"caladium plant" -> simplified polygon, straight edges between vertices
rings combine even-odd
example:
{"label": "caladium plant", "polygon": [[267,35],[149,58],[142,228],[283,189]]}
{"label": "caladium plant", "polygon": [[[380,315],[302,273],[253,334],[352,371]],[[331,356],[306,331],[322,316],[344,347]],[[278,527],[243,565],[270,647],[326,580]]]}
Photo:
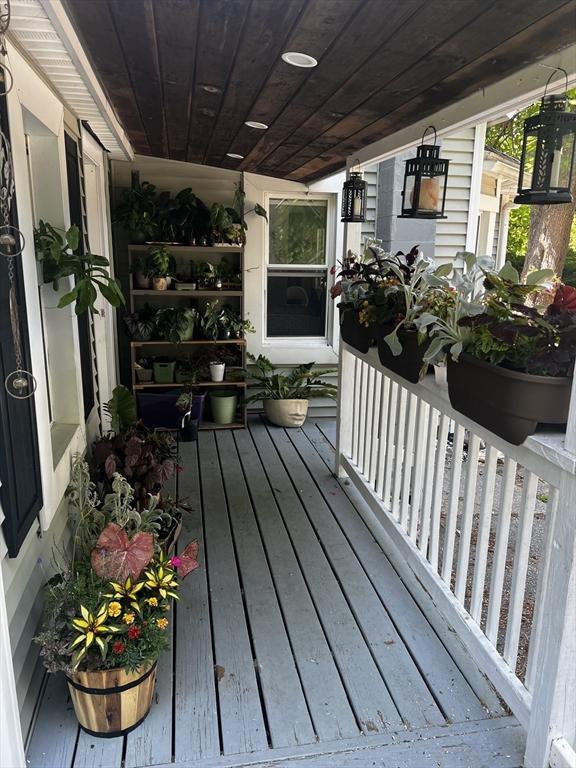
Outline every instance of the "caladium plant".
{"label": "caladium plant", "polygon": [[138,579],[142,571],[151,562],[154,552],[154,536],[150,533],[138,533],[130,539],[125,531],[114,523],[109,523],[101,533],[94,549],[91,554],[91,567],[99,577],[108,581],[125,582],[128,577],[134,580]]}

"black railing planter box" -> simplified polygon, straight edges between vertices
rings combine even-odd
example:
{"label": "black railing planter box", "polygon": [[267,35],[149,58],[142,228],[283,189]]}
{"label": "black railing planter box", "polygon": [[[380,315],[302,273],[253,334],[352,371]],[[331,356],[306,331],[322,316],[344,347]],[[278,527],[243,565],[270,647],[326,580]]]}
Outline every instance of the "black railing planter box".
{"label": "black railing planter box", "polygon": [[448,359],[447,373],[449,398],[452,406],[463,414],[514,445],[518,445],[535,432],[539,424],[552,424],[563,425],[567,423],[572,383],[572,377],[558,377],[527,374],[485,362],[463,353],[458,362]]}
{"label": "black railing planter box", "polygon": [[384,337],[393,331],[393,326],[380,326],[375,333],[378,349],[379,358],[382,365],[412,383],[418,383],[422,378],[428,367],[424,362],[424,356],[428,347],[428,341],[418,344],[418,332],[414,330],[405,330],[401,328],[398,332],[398,337],[402,347],[400,355],[394,356]]}
{"label": "black railing planter box", "polygon": [[340,331],[342,340],[362,353],[366,353],[372,344],[373,338],[373,330],[360,324],[358,317],[358,311],[351,308],[343,308],[339,304],[340,316]]}

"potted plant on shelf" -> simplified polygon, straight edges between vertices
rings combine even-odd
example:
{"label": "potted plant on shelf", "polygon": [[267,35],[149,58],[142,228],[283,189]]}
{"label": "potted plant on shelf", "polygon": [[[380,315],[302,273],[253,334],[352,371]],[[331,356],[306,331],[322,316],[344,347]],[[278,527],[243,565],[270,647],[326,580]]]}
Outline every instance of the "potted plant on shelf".
{"label": "potted plant on shelf", "polygon": [[123,318],[132,339],[136,341],[149,341],[153,336],[156,330],[157,315],[158,311],[146,303],[143,308],[136,312],[128,314]]}
{"label": "potted plant on shelf", "polygon": [[156,187],[148,182],[135,183],[130,189],[124,191],[119,202],[114,211],[114,221],[120,223],[128,233],[132,243],[141,244],[154,239],[157,229]]}
{"label": "potted plant on shelf", "polygon": [[301,427],[307,416],[309,399],[316,397],[328,397],[334,399],[338,388],[322,378],[336,373],[336,369],[314,370],[315,362],[297,366],[287,373],[281,373],[263,354],[256,357],[249,353],[248,358],[257,370],[250,374],[249,386],[258,388],[257,392],[251,394],[246,402],[262,401],[266,417],[271,423],[284,427]]}
{"label": "potted plant on shelf", "polygon": [[535,432],[538,424],[566,424],[568,414],[576,354],[576,289],[562,285],[555,289],[553,302],[545,309],[525,305],[525,299],[541,291],[541,283],[551,275],[547,269],[527,275],[528,285],[520,285],[518,273],[508,264],[498,275],[488,274],[485,281],[484,312],[462,318],[458,323],[468,331],[460,355],[448,357],[448,391],[453,407],[511,443],[518,445]]}
{"label": "potted plant on shelf", "polygon": [[156,316],[156,330],[161,339],[176,344],[186,341],[192,340],[194,333],[194,329],[197,317],[197,313],[195,309],[182,307],[169,307],[158,310]]}
{"label": "potted plant on shelf", "polygon": [[104,257],[88,253],[82,253],[80,247],[80,233],[77,225],[72,225],[62,236],[58,230],[48,223],[41,220],[38,227],[34,231],[34,241],[37,260],[42,263],[43,279],[45,283],[52,283],[54,290],[59,290],[59,281],[69,276],[73,278],[73,289],[59,299],[58,308],[63,308],[75,301],[75,313],[79,315],[87,311],[98,314],[95,304],[99,292],[111,306],[116,308],[126,303],[118,280],[112,277],[109,272],[109,261]]}
{"label": "potted plant on shelf", "polygon": [[119,475],[114,478],[111,492],[101,501],[91,480],[87,464],[78,456],[74,462],[68,495],[73,536],[73,556],[45,586],[46,601],[43,626],[36,640],[41,648],[40,653],[49,672],[65,672],[73,705],[81,727],[91,735],[109,737],[120,736],[136,728],[146,717],[152,704],[157,659],[169,645],[169,614],[172,599],[176,599],[180,581],[197,566],[197,541],[191,542],[178,557],[168,558],[159,547],[157,515],[154,510],[148,515],[133,508],[130,487]]}
{"label": "potted plant on shelf", "polygon": [[204,306],[199,310],[198,317],[199,326],[202,336],[206,340],[217,340],[220,326],[221,310],[218,300],[206,302]]}
{"label": "potted plant on shelf", "polygon": [[134,255],[131,265],[131,272],[133,276],[133,288],[143,290],[150,289],[155,267],[150,251],[149,250],[143,253],[138,253]]}
{"label": "potted plant on shelf", "polygon": [[166,245],[159,245],[150,249],[152,284],[154,290],[164,291],[168,289],[169,285],[169,281],[175,271],[175,263],[169,249]]}

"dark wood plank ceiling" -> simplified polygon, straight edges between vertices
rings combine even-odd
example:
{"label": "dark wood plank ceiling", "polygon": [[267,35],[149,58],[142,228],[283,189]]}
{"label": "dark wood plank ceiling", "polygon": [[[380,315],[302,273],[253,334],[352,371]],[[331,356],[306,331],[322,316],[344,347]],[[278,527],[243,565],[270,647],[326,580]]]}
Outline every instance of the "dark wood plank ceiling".
{"label": "dark wood plank ceiling", "polygon": [[[576,0],[311,0],[68,0],[69,12],[137,153],[250,171],[307,182],[338,170],[353,151],[414,122],[423,122],[428,115],[575,41]],[[309,53],[320,62],[315,69],[289,67],[280,57],[285,50]],[[243,125],[246,119],[266,123],[270,128],[264,132]],[[227,158],[227,151],[245,155],[242,161]]]}

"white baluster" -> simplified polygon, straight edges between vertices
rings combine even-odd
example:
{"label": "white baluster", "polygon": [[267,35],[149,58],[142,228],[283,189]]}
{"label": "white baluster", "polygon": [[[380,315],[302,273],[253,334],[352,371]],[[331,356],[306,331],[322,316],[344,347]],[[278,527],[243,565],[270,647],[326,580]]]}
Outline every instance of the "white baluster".
{"label": "white baluster", "polygon": [[362,466],[362,472],[368,478],[370,468],[374,428],[373,417],[374,395],[374,384],[375,372],[373,368],[369,365],[368,370],[365,415],[365,445]]}
{"label": "white baluster", "polygon": [[421,495],[425,464],[429,414],[430,409],[428,404],[424,400],[420,399],[418,403],[418,410],[416,422],[416,432],[415,437],[416,445],[414,457],[414,467],[412,475],[411,503],[410,508],[409,535],[413,542],[416,542],[420,510]]}
{"label": "white baluster", "polygon": [[405,472],[409,471],[404,458],[404,447],[406,412],[406,405],[408,396],[408,392],[404,387],[400,387],[395,435],[394,471],[392,491],[391,510],[394,517],[398,520],[400,519],[400,497],[402,480]]}
{"label": "white baluster", "polygon": [[468,457],[466,463],[466,474],[462,517],[458,555],[455,591],[456,598],[464,605],[465,599],[469,562],[471,533],[472,532],[478,468],[478,458],[480,443],[480,437],[469,431]]}
{"label": "white baluster", "polygon": [[420,517],[421,521],[420,530],[420,535],[418,543],[419,548],[426,558],[427,552],[430,527],[430,520],[433,491],[433,485],[435,461],[435,456],[437,449],[437,445],[439,413],[435,408],[431,408],[429,420],[426,459],[424,480],[423,495]]}
{"label": "white baluster", "polygon": [[375,371],[376,375],[374,385],[373,420],[373,430],[371,452],[369,474],[368,478],[371,485],[374,489],[376,480],[378,453],[380,448],[380,429],[381,407],[381,399],[383,387],[383,376],[379,371]]}
{"label": "white baluster", "polygon": [[450,420],[446,415],[442,414],[440,418],[440,422],[438,432],[433,483],[432,508],[431,514],[430,537],[428,560],[434,569],[438,571],[439,542],[444,480],[446,461],[447,443]]}
{"label": "white baluster", "polygon": [[397,417],[398,385],[392,380],[390,390],[389,411],[388,416],[386,446],[386,456],[384,466],[384,478],[382,494],[383,501],[386,507],[390,509],[390,501],[392,481],[392,475],[395,470],[394,463],[394,441]]}
{"label": "white baluster", "polygon": [[408,399],[406,425],[405,438],[405,457],[402,474],[401,506],[400,519],[402,526],[407,534],[408,527],[410,504],[410,488],[412,475],[414,464],[414,448],[416,424],[416,418],[418,406],[418,399],[414,394],[410,394]]}
{"label": "white baluster", "polygon": [[389,414],[390,391],[392,382],[384,373],[382,376],[382,384],[380,417],[379,430],[379,439],[377,463],[377,473],[374,485],[377,494],[381,497],[384,479],[384,474],[386,458],[387,438],[387,429]]}
{"label": "white baluster", "polygon": [[496,475],[497,459],[497,450],[489,444],[485,457],[481,502],[474,561],[474,572],[472,589],[470,613],[475,621],[480,624],[482,612],[490,530],[491,526]]}
{"label": "white baluster", "polygon": [[460,484],[462,471],[465,428],[459,424],[455,423],[452,458],[452,465],[449,498],[446,516],[442,572],[442,579],[451,587],[455,540],[460,494]]}
{"label": "white baluster", "polygon": [[516,478],[517,462],[507,457],[505,460],[501,488],[500,501],[495,543],[492,566],[492,572],[486,628],[486,635],[496,648],[500,619],[503,587],[506,569],[506,563],[511,515],[513,504]]}

